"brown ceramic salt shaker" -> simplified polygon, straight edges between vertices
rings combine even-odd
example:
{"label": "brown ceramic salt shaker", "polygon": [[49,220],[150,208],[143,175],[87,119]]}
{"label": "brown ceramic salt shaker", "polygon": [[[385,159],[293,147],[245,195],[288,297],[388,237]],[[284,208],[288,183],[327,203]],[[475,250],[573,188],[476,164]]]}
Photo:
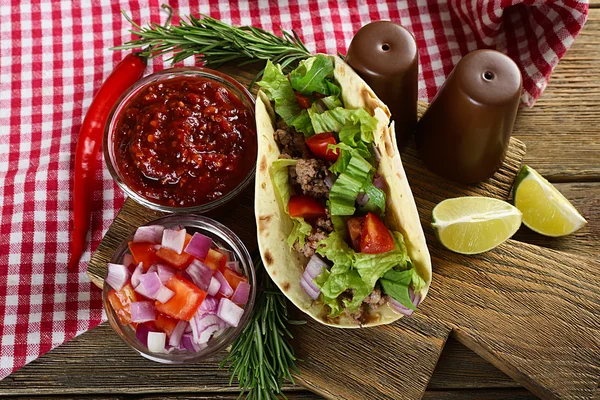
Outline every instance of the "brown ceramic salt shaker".
{"label": "brown ceramic salt shaker", "polygon": [[417,146],[422,159],[428,168],[439,175],[460,183],[472,183],[481,181],[490,177],[502,166],[506,153],[520,101],[522,86],[521,74],[515,62],[504,54],[493,50],[477,50],[462,58],[450,75],[419,122],[415,133]]}
{"label": "brown ceramic salt shaker", "polygon": [[363,26],[355,35],[348,49],[346,61],[365,81],[390,110],[392,118],[395,122],[395,127],[399,148],[403,147],[407,140],[414,131],[417,120],[418,64],[418,52],[416,42],[412,34],[400,25],[390,21],[376,21]]}

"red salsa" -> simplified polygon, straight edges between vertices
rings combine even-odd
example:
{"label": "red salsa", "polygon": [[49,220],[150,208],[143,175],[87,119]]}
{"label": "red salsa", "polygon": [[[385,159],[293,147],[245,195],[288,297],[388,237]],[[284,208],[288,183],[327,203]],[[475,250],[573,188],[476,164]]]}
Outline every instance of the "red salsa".
{"label": "red salsa", "polygon": [[205,78],[188,76],[173,78],[149,85],[133,97],[120,115],[115,134],[115,152],[120,169],[129,187],[149,200],[168,206],[185,207],[205,204],[225,195],[242,182],[255,163],[257,148],[255,123],[252,112],[235,94],[219,83]]}

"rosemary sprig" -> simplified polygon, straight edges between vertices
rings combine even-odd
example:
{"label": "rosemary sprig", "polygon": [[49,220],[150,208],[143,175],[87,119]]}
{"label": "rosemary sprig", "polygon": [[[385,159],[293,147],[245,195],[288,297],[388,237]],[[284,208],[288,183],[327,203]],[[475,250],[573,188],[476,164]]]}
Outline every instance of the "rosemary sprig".
{"label": "rosemary sprig", "polygon": [[174,53],[167,61],[176,63],[192,56],[196,56],[207,66],[216,67],[227,62],[235,61],[241,66],[255,61],[266,60],[281,64],[282,68],[309,57],[310,53],[294,31],[288,32],[282,30],[282,38],[264,30],[250,26],[234,27],[203,14],[200,19],[191,15],[186,19],[181,18],[179,25],[172,25],[171,20],[173,9],[168,5],[163,3],[162,7],[168,11],[169,15],[164,25],[153,23],[146,27],[142,27],[136,23],[123,11],[125,18],[135,27],[130,31],[140,38],[111,49],[120,50],[143,49],[140,54],[147,57],[152,58],[167,53]]}
{"label": "rosemary sprig", "polygon": [[295,364],[296,359],[292,348],[286,339],[293,337],[287,328],[287,324],[297,324],[302,322],[288,320],[286,300],[284,296],[270,279],[263,268],[257,268],[263,265],[259,257],[255,262],[258,275],[263,277],[264,285],[258,293],[253,312],[247,325],[240,335],[233,344],[229,355],[220,364],[220,368],[227,368],[232,374],[230,384],[236,376],[241,390],[240,398],[247,390],[246,399],[277,399],[277,394],[285,397],[281,391],[284,380],[289,380],[293,385],[294,381],[290,371],[299,372]]}

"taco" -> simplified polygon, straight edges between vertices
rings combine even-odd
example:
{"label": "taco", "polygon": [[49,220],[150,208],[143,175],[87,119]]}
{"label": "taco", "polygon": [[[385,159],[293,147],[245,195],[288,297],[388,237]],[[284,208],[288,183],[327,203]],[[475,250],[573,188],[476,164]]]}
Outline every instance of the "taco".
{"label": "taco", "polygon": [[431,262],[415,203],[400,159],[389,111],[368,86],[344,61],[334,56],[318,55],[304,61],[286,76],[280,66],[268,62],[261,81],[256,107],[258,142],[258,162],[255,193],[255,209],[260,253],[268,274],[292,303],[318,321],[327,325],[344,328],[365,327],[390,323],[413,312],[426,295],[431,281]]}

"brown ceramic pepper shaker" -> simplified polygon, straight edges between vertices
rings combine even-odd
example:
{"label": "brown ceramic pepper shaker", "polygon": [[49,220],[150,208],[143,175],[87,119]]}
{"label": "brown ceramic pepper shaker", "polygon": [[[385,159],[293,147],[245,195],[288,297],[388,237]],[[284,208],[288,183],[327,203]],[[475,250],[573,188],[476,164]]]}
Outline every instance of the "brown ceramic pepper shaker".
{"label": "brown ceramic pepper shaker", "polygon": [[417,147],[426,166],[439,175],[461,183],[472,183],[484,180],[492,176],[501,166],[504,160],[518,109],[522,88],[522,80],[520,71],[514,61],[504,54],[493,50],[477,50],[467,55],[458,63],[417,125],[416,134]]}
{"label": "brown ceramic pepper shaker", "polygon": [[365,81],[388,107],[394,120],[398,144],[401,149],[415,129],[417,118],[418,72],[418,54],[416,42],[411,33],[400,25],[390,21],[376,21],[363,26],[354,37],[348,49],[346,61]]}

